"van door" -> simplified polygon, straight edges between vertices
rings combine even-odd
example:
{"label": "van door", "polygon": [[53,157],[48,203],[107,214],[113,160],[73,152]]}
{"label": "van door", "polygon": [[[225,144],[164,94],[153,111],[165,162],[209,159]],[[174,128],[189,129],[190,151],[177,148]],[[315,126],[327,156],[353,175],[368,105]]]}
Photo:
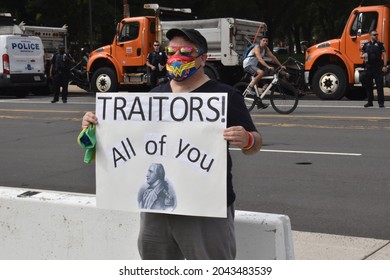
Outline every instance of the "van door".
{"label": "van door", "polygon": [[[43,59],[44,55],[44,51],[41,39],[38,37],[21,36],[17,35],[7,37],[7,44],[10,66],[10,74],[44,74],[44,63]],[[35,81],[40,81],[42,77],[41,75],[34,76]]]}

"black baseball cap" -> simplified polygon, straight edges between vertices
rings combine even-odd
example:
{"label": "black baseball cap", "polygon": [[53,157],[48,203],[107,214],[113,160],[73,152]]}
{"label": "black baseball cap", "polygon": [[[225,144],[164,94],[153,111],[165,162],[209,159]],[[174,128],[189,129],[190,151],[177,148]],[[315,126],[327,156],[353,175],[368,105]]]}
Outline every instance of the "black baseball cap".
{"label": "black baseball cap", "polygon": [[208,52],[208,47],[207,42],[203,35],[198,31],[194,29],[187,29],[183,28],[183,29],[174,28],[169,30],[166,34],[166,36],[170,41],[173,37],[178,36],[180,36],[185,37],[189,39],[189,41],[193,42],[198,48],[202,50],[204,54]]}

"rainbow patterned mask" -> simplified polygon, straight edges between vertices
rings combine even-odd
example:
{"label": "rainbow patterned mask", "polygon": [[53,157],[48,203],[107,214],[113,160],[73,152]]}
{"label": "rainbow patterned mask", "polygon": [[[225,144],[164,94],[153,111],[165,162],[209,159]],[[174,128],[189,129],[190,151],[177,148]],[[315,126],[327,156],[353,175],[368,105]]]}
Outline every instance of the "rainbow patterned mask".
{"label": "rainbow patterned mask", "polygon": [[195,58],[191,56],[190,57],[181,55],[173,55],[168,59],[166,68],[167,68],[168,73],[171,78],[176,81],[182,81],[193,75],[198,69],[195,65]]}

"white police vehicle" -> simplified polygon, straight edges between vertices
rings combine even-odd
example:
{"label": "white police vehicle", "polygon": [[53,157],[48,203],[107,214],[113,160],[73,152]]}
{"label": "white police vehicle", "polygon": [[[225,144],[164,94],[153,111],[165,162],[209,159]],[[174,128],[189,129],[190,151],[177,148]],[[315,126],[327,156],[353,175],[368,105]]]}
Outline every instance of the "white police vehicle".
{"label": "white police vehicle", "polygon": [[23,96],[30,92],[37,92],[40,90],[44,90],[46,86],[46,80],[44,60],[44,48],[41,39],[35,36],[15,35],[0,35],[0,57],[1,61],[0,66],[0,94],[15,95]]}

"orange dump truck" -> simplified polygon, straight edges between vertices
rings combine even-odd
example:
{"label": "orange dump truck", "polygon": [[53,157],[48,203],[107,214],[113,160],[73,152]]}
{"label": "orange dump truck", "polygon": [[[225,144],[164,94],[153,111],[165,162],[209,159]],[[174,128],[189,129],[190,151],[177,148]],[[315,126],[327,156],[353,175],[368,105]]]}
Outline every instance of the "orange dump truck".
{"label": "orange dump truck", "polygon": [[340,38],[326,41],[313,46],[307,50],[305,60],[305,81],[310,87],[316,95],[322,99],[331,100],[335,100],[340,99],[344,96],[352,100],[362,100],[366,98],[366,94],[360,83],[359,78],[360,72],[364,70],[363,60],[360,56],[361,48],[364,43],[370,40],[369,32],[375,28],[379,34],[379,41],[383,42],[386,50],[385,59],[385,63],[389,60],[390,42],[390,6],[381,5],[383,6],[359,6],[352,11]]}
{"label": "orange dump truck", "polygon": [[146,64],[147,54],[153,50],[153,43],[156,39],[163,42],[166,47],[165,34],[170,28],[194,28],[204,35],[208,42],[209,50],[205,71],[207,75],[214,79],[218,79],[232,84],[242,78],[242,54],[248,45],[255,37],[266,33],[267,27],[265,23],[233,18],[199,19],[178,21],[160,21],[159,13],[163,8],[155,4],[145,4],[145,8],[155,10],[155,16],[137,17],[131,17],[125,18],[118,24],[117,31],[112,44],[97,49],[90,54],[87,66],[87,73],[89,90],[96,92],[116,91],[120,89],[125,89],[135,85],[146,85],[148,81],[148,74]]}

